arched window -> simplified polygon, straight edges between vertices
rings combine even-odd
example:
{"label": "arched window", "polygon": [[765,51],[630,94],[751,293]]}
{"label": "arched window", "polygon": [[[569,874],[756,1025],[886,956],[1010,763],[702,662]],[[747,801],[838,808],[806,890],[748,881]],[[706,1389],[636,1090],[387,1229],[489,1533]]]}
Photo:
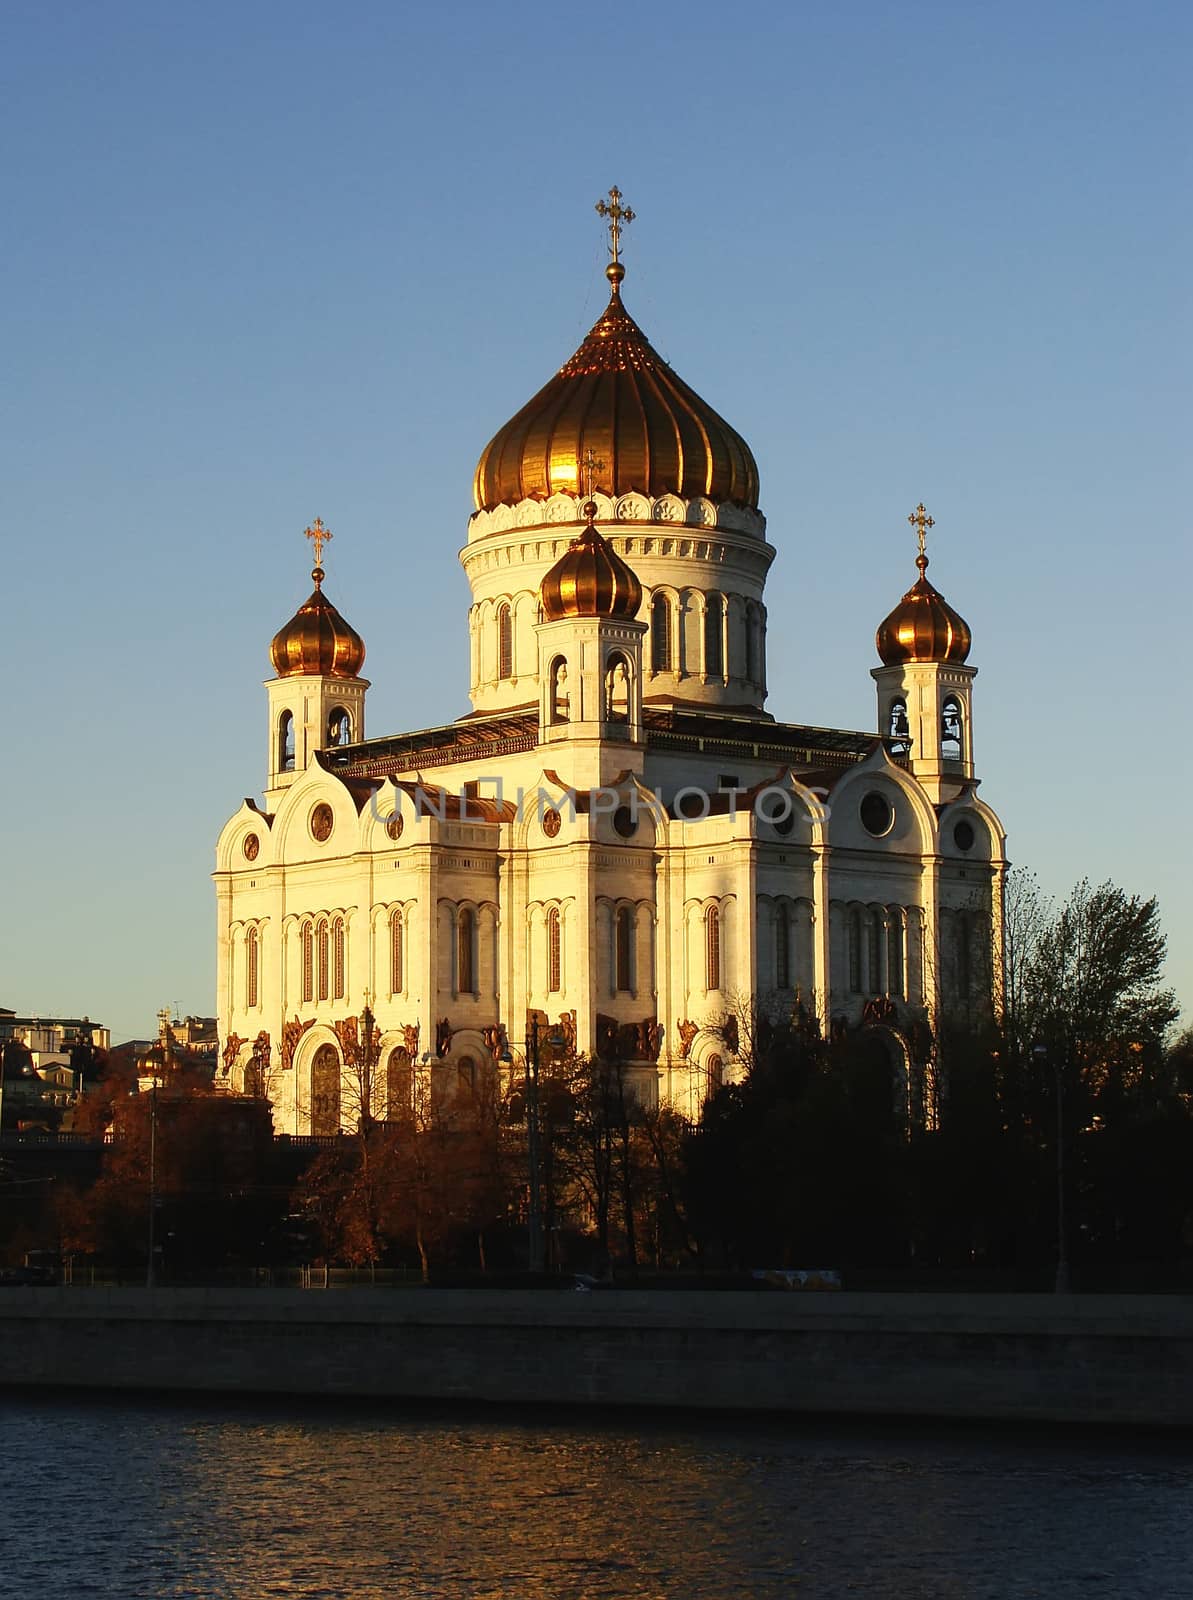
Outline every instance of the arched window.
{"label": "arched window", "polygon": [[885,938],[884,915],[882,911],[876,909],[871,912],[868,922],[868,985],[870,994],[877,995],[885,992],[883,969],[883,958],[885,951]]}
{"label": "arched window", "polygon": [[390,1052],[386,1065],[386,1120],[390,1122],[403,1121],[411,1115],[412,1105],[412,1073],[409,1053],[403,1048],[396,1048]]}
{"label": "arched window", "polygon": [[552,907],[548,912],[546,922],[547,946],[547,990],[551,993],[559,993],[561,986],[561,943],[560,914],[558,908]]}
{"label": "arched window", "polygon": [[775,936],[775,982],[778,989],[785,990],[791,986],[790,959],[790,924],[786,905],[779,905],[776,909]]}
{"label": "arched window", "polygon": [[278,770],[282,772],[294,771],[295,767],[295,738],[293,714],[288,710],[283,712],[279,722],[278,735]]}
{"label": "arched window", "polygon": [[704,636],[705,674],[710,677],[724,677],[724,650],[723,645],[725,610],[724,600],[718,593],[707,596],[704,624]]}
{"label": "arched window", "polygon": [[350,743],[352,731],[350,714],[345,707],[337,706],[331,711],[328,721],[328,744],[332,747],[343,746]]}
{"label": "arched window", "polygon": [[671,614],[669,602],[665,594],[657,593],[652,600],[650,618],[651,642],[651,665],[654,672],[670,672],[672,663],[671,640]]}
{"label": "arched window", "polygon": [[605,677],[606,719],[615,722],[627,722],[629,714],[629,671],[625,658],[619,653],[614,653],[608,658]]}
{"label": "arched window", "polygon": [[954,694],[949,694],[940,709],[940,752],[946,761],[961,761],[965,754],[965,742],[960,699]]}
{"label": "arched window", "polygon": [[634,972],[634,913],[630,907],[622,906],[616,911],[614,934],[614,987],[617,992],[632,992]]}
{"label": "arched window", "polygon": [[851,993],[858,994],[862,993],[862,920],[860,910],[855,908],[849,912],[848,931],[848,952],[849,988]]}
{"label": "arched window", "polygon": [[390,964],[391,994],[401,994],[404,989],[404,950],[403,941],[404,933],[402,911],[398,909],[391,914],[390,923]]}
{"label": "arched window", "polygon": [[904,938],[905,932],[903,911],[898,907],[888,908],[887,937],[887,993],[896,998],[905,998],[905,953]]}
{"label": "arched window", "polygon": [[755,684],[761,684],[761,625],[758,607],[752,602],[748,602],[746,609],[746,676],[748,681]]}
{"label": "arched window", "polygon": [[304,1003],[310,1003],[313,999],[314,994],[313,971],[313,930],[311,922],[303,923],[301,934],[302,988],[302,996]]}
{"label": "arched window", "polygon": [[332,932],[333,956],[333,994],[336,999],[343,998],[345,994],[345,932],[344,921],[340,916],[333,921]]}
{"label": "arched window", "polygon": [[551,688],[551,720],[557,723],[569,721],[570,704],[566,658],[560,656],[552,662],[550,678]]}
{"label": "arched window", "polygon": [[320,920],[316,928],[317,997],[321,1001],[329,999],[329,930],[326,920]]}
{"label": "arched window", "polygon": [[472,909],[464,908],[459,913],[457,923],[457,993],[462,994],[472,994],[476,992],[475,971],[476,915]]}
{"label": "arched window", "polygon": [[969,917],[963,912],[958,912],[954,919],[956,951],[957,999],[962,1006],[968,1008],[971,996],[972,972],[971,927]]}
{"label": "arched window", "polygon": [[905,699],[897,698],[890,703],[887,734],[893,741],[893,754],[906,754],[910,748],[910,730]]}
{"label": "arched window", "polygon": [[256,927],[249,927],[246,937],[246,966],[247,970],[246,993],[246,1005],[250,1010],[258,1006],[259,953],[259,935]]}
{"label": "arched window", "polygon": [[709,1099],[718,1092],[723,1085],[724,1077],[724,1069],[723,1058],[718,1054],[714,1054],[708,1058],[707,1069],[707,1087],[706,1094]]}
{"label": "arched window", "polygon": [[334,1136],[340,1131],[340,1062],[335,1047],[323,1044],[315,1053],[311,1067],[310,1106],[311,1134],[317,1136]]}
{"label": "arched window", "polygon": [[705,925],[706,989],[710,991],[718,991],[721,987],[721,930],[719,909],[714,906],[706,912]]}
{"label": "arched window", "polygon": [[498,652],[498,676],[501,680],[513,677],[513,636],[511,607],[504,603],[498,609],[497,618]]}

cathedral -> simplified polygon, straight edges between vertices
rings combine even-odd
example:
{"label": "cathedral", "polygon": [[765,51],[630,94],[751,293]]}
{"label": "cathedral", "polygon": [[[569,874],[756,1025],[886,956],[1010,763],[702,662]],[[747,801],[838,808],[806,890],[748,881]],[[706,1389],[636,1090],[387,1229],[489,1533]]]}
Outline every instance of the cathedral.
{"label": "cathedral", "polygon": [[472,709],[448,725],[378,736],[366,731],[365,644],[327,594],[323,552],[331,532],[315,520],[313,593],[271,641],[264,803],[247,799],[224,826],[217,845],[218,1002],[223,1082],[237,1090],[268,1085],[277,1132],[330,1135],[355,1124],[347,1084],[367,1051],[374,1116],[398,1118],[420,1084],[447,1098],[549,1038],[555,1047],[619,1061],[636,1096],[696,1117],[709,1093],[743,1069],[751,1014],[797,1015],[829,1036],[866,1032],[887,1052],[907,1119],[932,1120],[925,1083],[942,1025],[988,1012],[998,980],[1005,836],[975,777],[970,629],[927,578],[925,506],[911,514],[919,576],[877,630],[876,721],[869,733],[778,720],[767,708],[767,573],[776,555],[761,508],[759,471],[748,443],[658,355],[623,303],[620,231],[632,217],[615,188],[598,207],[610,226],[609,303],[576,352],[483,448],[461,560],[472,594],[467,620]]}

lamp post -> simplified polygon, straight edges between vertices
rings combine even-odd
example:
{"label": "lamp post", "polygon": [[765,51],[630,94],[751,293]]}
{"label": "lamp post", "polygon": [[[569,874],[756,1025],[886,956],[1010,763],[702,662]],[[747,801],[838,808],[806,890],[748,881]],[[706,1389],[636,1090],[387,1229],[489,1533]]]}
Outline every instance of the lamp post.
{"label": "lamp post", "polygon": [[[527,1129],[527,1152],[529,1187],[528,1245],[528,1264],[531,1274],[542,1274],[545,1270],[543,1224],[541,1208],[539,1095],[540,1037],[538,1016],[532,1015],[529,1021],[529,1033],[524,1056]],[[514,1057],[508,1046],[500,1058],[504,1063],[512,1064]],[[562,1038],[552,1034],[547,1041],[550,1045],[562,1044]]]}
{"label": "lamp post", "polygon": [[375,1018],[371,1006],[371,993],[368,987],[364,991],[364,1004],[360,1019],[360,1034],[359,1055],[361,1078],[361,1097],[360,1120],[362,1133],[367,1131],[373,1120],[374,1080],[379,1054],[375,1040]]}
{"label": "lamp post", "polygon": [[1065,1140],[1063,1074],[1063,1060],[1050,1050],[1046,1043],[1039,1041],[1032,1046],[1032,1058],[1042,1069],[1051,1064],[1054,1078],[1056,1117],[1056,1220],[1057,1242],[1054,1293],[1067,1295],[1070,1291],[1070,1279],[1067,1249],[1067,1227],[1065,1201]]}
{"label": "lamp post", "polygon": [[152,1081],[150,1096],[149,1190],[147,1242],[146,1288],[152,1290],[155,1286],[155,1223],[156,1201],[156,1139],[158,1079],[155,1075]]}

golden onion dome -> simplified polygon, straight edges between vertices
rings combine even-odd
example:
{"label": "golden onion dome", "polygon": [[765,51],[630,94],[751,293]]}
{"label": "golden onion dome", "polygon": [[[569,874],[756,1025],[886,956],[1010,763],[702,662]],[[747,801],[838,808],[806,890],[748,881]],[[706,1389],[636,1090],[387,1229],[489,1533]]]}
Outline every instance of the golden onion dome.
{"label": "golden onion dome", "polygon": [[972,640],[969,626],[925,577],[929,558],[922,552],[916,562],[921,576],[877,630],[876,646],[883,663],[888,666],[909,662],[944,662],[963,663],[969,654]]}
{"label": "golden onion dome", "polygon": [[615,497],[635,490],[653,498],[669,492],[685,497],[700,495],[757,509],[760,483],[755,460],[745,440],[661,359],[620,301],[623,264],[615,259],[605,270],[611,285],[610,303],[571,359],[492,439],[481,455],[473,485],[477,510],[580,490],[581,465],[590,453],[598,465],[592,486]]}
{"label": "golden onion dome", "polygon": [[323,594],[321,585],[325,575],[322,566],[316,565],[312,572],[315,587],[310,597],[272,640],[270,651],[272,663],[278,676],[319,675],[343,678],[359,677],[365,658],[365,646],[361,637]]}
{"label": "golden onion dome", "polygon": [[555,621],[569,617],[603,617],[629,619],[636,617],[642,598],[641,585],[636,575],[594,526],[597,507],[593,500],[585,504],[586,526],[542,580],[540,593],[545,621]]}

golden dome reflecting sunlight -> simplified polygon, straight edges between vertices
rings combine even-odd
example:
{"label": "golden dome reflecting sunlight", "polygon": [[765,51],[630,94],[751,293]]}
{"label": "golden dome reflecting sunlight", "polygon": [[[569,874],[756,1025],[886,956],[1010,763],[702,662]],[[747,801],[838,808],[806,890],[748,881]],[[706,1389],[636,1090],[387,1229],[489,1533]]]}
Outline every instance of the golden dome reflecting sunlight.
{"label": "golden dome reflecting sunlight", "polygon": [[494,437],[481,455],[474,481],[474,501],[479,511],[559,492],[577,494],[580,484],[580,464],[590,450],[599,464],[592,488],[616,496],[635,491],[654,497],[670,492],[682,497],[705,496],[758,509],[758,469],[747,442],[670,368],[621,304],[620,285],[625,269],[617,260],[606,268],[612,291],[609,304],[572,358]]}

